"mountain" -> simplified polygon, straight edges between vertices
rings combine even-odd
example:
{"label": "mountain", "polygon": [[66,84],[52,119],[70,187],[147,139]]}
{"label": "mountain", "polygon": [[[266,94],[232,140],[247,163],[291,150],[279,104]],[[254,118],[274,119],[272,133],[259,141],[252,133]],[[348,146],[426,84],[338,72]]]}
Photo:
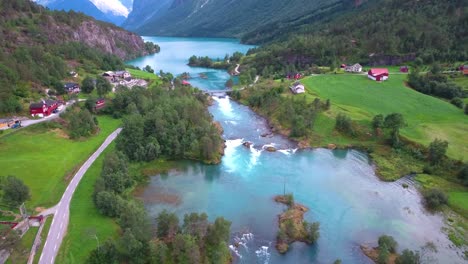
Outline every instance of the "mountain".
{"label": "mountain", "polygon": [[[118,0],[72,0],[74,1],[66,0],[36,0],[37,3],[47,7],[53,10],[61,10],[68,11],[72,10],[76,12],[81,12],[85,14],[93,17],[99,20],[112,23],[118,25],[122,24],[126,20],[129,13],[129,9],[125,6]],[[128,5],[131,0],[126,1],[127,5]]]}
{"label": "mountain", "polygon": [[143,41],[141,37],[109,23],[98,21],[81,13],[57,11],[51,11],[28,0],[0,0],[0,113],[17,113],[26,108],[29,102],[43,97],[45,89],[57,87],[63,88],[62,81],[69,77],[69,71],[75,71],[81,74],[106,70],[116,70],[124,68],[123,60],[133,58],[155,52],[156,47]]}
{"label": "mountain", "polygon": [[131,30],[135,30],[144,25],[148,23],[150,19],[155,20],[163,16],[168,11],[172,4],[173,0],[157,0],[159,1],[151,0],[134,0],[133,5],[133,9],[130,13],[126,21],[121,25],[125,28]]}
{"label": "mountain", "polygon": [[240,37],[253,30],[276,22],[292,20],[307,16],[313,11],[332,9],[351,0],[292,0],[288,1],[280,0],[172,0],[135,0],[133,10],[129,17],[142,18],[138,20],[127,20],[124,25],[127,28],[132,29],[143,35],[201,36],[220,37]]}

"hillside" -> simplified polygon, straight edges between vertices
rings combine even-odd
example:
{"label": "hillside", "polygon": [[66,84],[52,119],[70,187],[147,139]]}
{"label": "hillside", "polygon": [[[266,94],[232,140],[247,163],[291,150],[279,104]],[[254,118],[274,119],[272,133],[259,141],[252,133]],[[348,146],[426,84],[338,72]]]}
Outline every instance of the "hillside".
{"label": "hillside", "polygon": [[[350,0],[333,0],[329,1],[321,0],[314,0],[310,1],[298,0],[285,1],[279,0],[259,0],[255,1],[247,0],[232,1],[228,0],[174,0],[168,1],[146,0],[134,0],[134,8],[130,16],[140,17],[140,21],[147,21],[139,27],[138,20],[129,20],[125,23],[125,27],[135,29],[139,34],[150,35],[190,36],[231,37],[240,37],[252,30],[278,22],[292,19],[296,19],[307,16],[310,12],[321,9],[329,9],[340,8],[344,5],[355,2]],[[158,12],[149,13],[148,6],[155,7],[150,9]]]}
{"label": "hillside", "polygon": [[128,59],[147,54],[156,50],[148,50],[141,37],[110,24],[97,21],[80,13],[57,11],[50,11],[38,5],[27,0],[0,0],[0,113],[14,114],[20,112],[32,100],[36,100],[42,97],[43,90],[48,87],[64,86],[60,82],[67,77],[69,71],[76,71],[80,68],[86,68],[85,72],[94,69],[120,69],[124,67],[122,59]]}
{"label": "hillside", "polygon": [[431,64],[436,61],[443,62],[454,62],[466,61],[468,57],[468,35],[466,30],[468,26],[468,7],[462,1],[456,0],[445,1],[427,0],[388,0],[364,3],[358,8],[350,8],[334,14],[326,19],[320,19],[310,23],[295,22],[290,24],[272,25],[264,29],[257,30],[243,36],[243,42],[265,42],[270,43],[254,51],[255,55],[250,62],[259,73],[263,73],[266,69],[267,75],[275,73],[282,74],[286,71],[303,70],[315,65],[329,65],[337,67],[342,63],[354,63],[358,62],[364,65],[397,65],[416,60],[417,64]]}

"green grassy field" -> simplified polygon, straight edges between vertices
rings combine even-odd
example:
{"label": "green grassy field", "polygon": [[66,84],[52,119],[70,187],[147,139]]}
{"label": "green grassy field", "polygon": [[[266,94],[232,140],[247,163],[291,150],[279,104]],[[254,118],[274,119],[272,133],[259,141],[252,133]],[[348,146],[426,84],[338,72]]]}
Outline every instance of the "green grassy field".
{"label": "green grassy field", "polygon": [[141,79],[150,80],[159,80],[159,78],[156,74],[147,72],[145,71],[133,69],[127,68],[126,69],[132,76],[132,77]]}
{"label": "green grassy field", "polygon": [[365,124],[369,124],[373,117],[378,114],[387,114],[395,112],[403,114],[408,124],[406,128],[402,129],[401,134],[409,139],[427,146],[435,137],[449,141],[448,155],[454,159],[468,160],[468,147],[467,143],[468,119],[462,111],[449,103],[436,98],[419,93],[405,86],[406,75],[391,75],[388,81],[379,83],[370,80],[364,75],[343,74],[339,75],[330,74],[310,77],[303,80],[307,88],[308,96],[331,100],[332,106],[332,116],[340,112],[348,114],[352,119]]}
{"label": "green grassy field", "polygon": [[34,208],[38,206],[48,207],[53,205],[58,202],[65,189],[67,183],[70,179],[66,176],[71,176],[74,170],[78,169],[81,164],[95,151],[108,135],[120,125],[120,120],[113,119],[109,117],[98,117],[99,124],[101,131],[96,135],[88,139],[81,141],[76,141],[70,140],[65,136],[61,130],[55,130],[49,131],[43,128],[40,124],[22,129],[0,138],[0,165],[1,171],[0,176],[14,175],[24,181],[31,191],[31,200],[26,203],[28,208]]}
{"label": "green grassy field", "polygon": [[94,185],[101,172],[105,155],[115,148],[115,143],[112,143],[93,164],[84,176],[76,190],[71,202],[70,209],[70,222],[68,227],[67,234],[64,239],[57,258],[57,263],[84,263],[90,252],[97,247],[98,240],[102,244],[108,239],[118,235],[118,226],[111,218],[104,216],[98,212],[92,200],[92,196],[94,189]]}

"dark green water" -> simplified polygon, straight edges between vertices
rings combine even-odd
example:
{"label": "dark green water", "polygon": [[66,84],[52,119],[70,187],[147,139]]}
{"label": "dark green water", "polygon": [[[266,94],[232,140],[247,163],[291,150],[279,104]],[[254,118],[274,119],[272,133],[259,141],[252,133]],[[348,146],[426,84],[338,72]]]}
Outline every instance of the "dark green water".
{"label": "dark green water", "polygon": [[[331,151],[323,149],[307,150],[297,150],[294,144],[281,136],[264,137],[260,136],[269,131],[266,121],[247,108],[232,101],[228,98],[215,98],[215,103],[209,110],[223,126],[227,147],[221,165],[209,166],[194,162],[184,162],[179,169],[163,175],[155,175],[141,196],[151,216],[155,216],[165,208],[181,216],[188,212],[207,212],[211,219],[222,216],[232,221],[232,245],[241,242],[239,248],[231,247],[237,263],[330,263],[339,258],[345,263],[371,263],[359,250],[359,244],[374,244],[380,234],[393,235],[400,245],[400,249],[407,248],[416,250],[428,242],[437,244],[438,252],[430,256],[437,263],[464,263],[441,230],[445,224],[441,216],[427,213],[421,204],[421,198],[410,179],[405,178],[393,183],[386,183],[379,181],[367,156],[357,151]],[[161,45],[161,54],[142,58],[131,62],[138,66],[150,65],[154,68],[175,73],[190,72],[192,76],[202,72],[208,73],[208,79],[198,79],[195,84],[204,89],[222,89],[228,75],[223,72],[184,66],[191,55],[221,57],[236,50],[245,52],[248,48],[232,40],[214,39],[149,38]],[[283,205],[275,204],[272,197],[285,191],[294,193],[296,202],[306,205],[310,210],[304,217],[309,221],[319,221],[321,235],[317,245],[310,246],[297,242],[286,255],[279,255],[274,248],[274,242],[277,231],[277,217],[284,209]],[[281,150],[272,154],[263,149],[271,144]],[[241,144],[245,141],[254,142],[249,149]],[[411,187],[404,189],[401,183],[407,183]]]}

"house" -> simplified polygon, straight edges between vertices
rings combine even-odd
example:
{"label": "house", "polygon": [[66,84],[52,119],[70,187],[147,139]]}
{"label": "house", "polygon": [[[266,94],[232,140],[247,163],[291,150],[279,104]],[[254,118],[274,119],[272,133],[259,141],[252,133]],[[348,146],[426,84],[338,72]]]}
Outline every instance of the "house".
{"label": "house", "polygon": [[43,117],[48,116],[53,113],[52,112],[58,108],[58,103],[57,101],[49,100],[47,99],[37,103],[31,103],[29,109],[30,109],[30,113],[32,116],[36,116]]}
{"label": "house", "polygon": [[400,68],[400,72],[404,73],[408,73],[409,71],[409,67],[407,66],[401,66]]}
{"label": "house", "polygon": [[106,72],[105,72],[101,75],[104,77],[114,77],[116,74],[112,71],[108,71]]}
{"label": "house", "polygon": [[343,69],[344,69],[348,66],[345,64],[341,64],[340,68]]}
{"label": "house", "polygon": [[462,65],[460,68],[460,70],[464,75],[468,75],[468,65]]}
{"label": "house", "polygon": [[191,85],[188,81],[184,80],[183,79],[181,83],[183,84],[182,85],[186,86],[190,86]]}
{"label": "house", "polygon": [[345,66],[345,71],[347,72],[358,73],[362,72],[362,66],[358,63],[357,63],[353,65],[349,65]]}
{"label": "house", "polygon": [[74,71],[70,71],[69,74],[71,77],[77,78],[78,77],[78,73]]}
{"label": "house", "polygon": [[95,105],[95,109],[98,110],[104,107],[105,107],[105,99],[101,98],[99,99],[97,99]]}
{"label": "house", "polygon": [[290,73],[286,75],[286,78],[289,79],[293,79],[297,80],[302,78],[303,77],[301,73]]}
{"label": "house", "polygon": [[305,89],[304,85],[303,85],[299,82],[294,83],[292,86],[290,86],[291,91],[295,94],[300,94],[305,93]]}
{"label": "house", "polygon": [[389,76],[389,72],[388,69],[384,68],[374,68],[368,71],[368,78],[377,81],[383,81],[387,80]]}
{"label": "house", "polygon": [[80,87],[78,83],[65,83],[64,86],[65,90],[69,93],[80,93]]}
{"label": "house", "polygon": [[131,74],[127,71],[123,70],[124,71],[116,71],[115,74],[116,77],[123,79],[131,78]]}

